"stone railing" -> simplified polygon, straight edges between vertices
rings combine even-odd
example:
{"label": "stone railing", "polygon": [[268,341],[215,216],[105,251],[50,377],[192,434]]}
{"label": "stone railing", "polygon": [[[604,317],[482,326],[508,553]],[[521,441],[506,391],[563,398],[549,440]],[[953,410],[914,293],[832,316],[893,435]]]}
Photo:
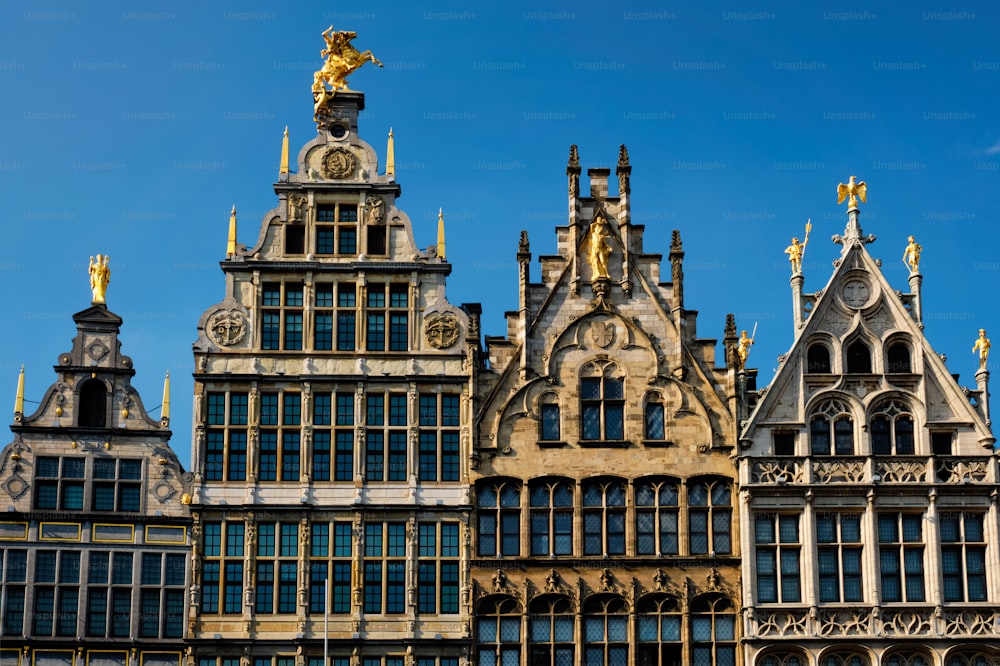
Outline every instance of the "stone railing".
{"label": "stone railing", "polygon": [[811,457],[747,458],[740,478],[744,485],[849,484],[875,485],[880,484],[989,484],[998,482],[997,462],[991,457],[968,458],[928,456],[884,457],[880,456],[858,457],[854,456],[832,457]]}
{"label": "stone railing", "polygon": [[746,610],[746,634],[748,638],[844,637],[861,636],[899,638],[905,637],[944,636],[959,638],[978,636],[1000,636],[1000,609],[993,607],[979,607],[947,609],[940,611],[933,607],[911,605],[905,608],[890,607],[814,608],[759,608]]}

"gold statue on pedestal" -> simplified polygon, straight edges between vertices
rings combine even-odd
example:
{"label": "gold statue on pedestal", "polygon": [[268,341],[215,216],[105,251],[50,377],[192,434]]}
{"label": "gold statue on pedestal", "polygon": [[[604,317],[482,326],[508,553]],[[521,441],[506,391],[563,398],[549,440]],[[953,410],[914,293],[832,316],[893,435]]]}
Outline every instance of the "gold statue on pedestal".
{"label": "gold statue on pedestal", "polygon": [[744,369],[749,356],[750,348],[754,343],[756,328],[756,324],[755,324],[753,336],[748,337],[746,329],[741,331],[741,335],[738,341],[736,351],[739,369]]}
{"label": "gold statue on pedestal", "polygon": [[608,261],[612,248],[608,241],[609,234],[606,228],[606,220],[603,212],[598,212],[590,226],[589,249],[589,261],[593,274],[593,280],[610,277]]}
{"label": "gold statue on pedestal", "polygon": [[909,268],[912,273],[917,273],[922,250],[922,246],[914,241],[914,236],[910,235],[908,238],[908,244],[903,253],[903,261]]}
{"label": "gold statue on pedestal", "polygon": [[789,261],[791,266],[792,274],[796,275],[801,273],[802,261],[808,242],[810,232],[812,228],[811,219],[807,221],[805,229],[805,240],[800,244],[797,237],[793,237],[791,244],[786,248],[785,253],[789,255]]}
{"label": "gold statue on pedestal", "polygon": [[991,342],[986,336],[985,329],[980,329],[978,338],[973,345],[972,352],[976,353],[978,350],[980,363],[980,368],[985,370],[991,346]]}
{"label": "gold statue on pedestal", "polygon": [[90,257],[89,273],[93,304],[104,304],[106,301],[106,291],[110,279],[109,256],[98,254],[95,261],[94,255]]}
{"label": "gold statue on pedestal", "polygon": [[312,88],[315,103],[314,116],[317,121],[321,112],[337,91],[348,89],[346,77],[365,63],[369,61],[381,67],[384,65],[368,50],[360,52],[350,43],[358,34],[352,31],[334,31],[332,25],[322,33],[327,47],[320,51],[325,60],[322,68],[314,73],[314,82]]}
{"label": "gold statue on pedestal", "polygon": [[849,198],[848,205],[849,209],[857,207],[859,198],[862,203],[866,203],[866,193],[867,189],[865,181],[856,182],[856,176],[851,175],[848,184],[840,183],[838,186],[838,205],[844,202],[845,198]]}

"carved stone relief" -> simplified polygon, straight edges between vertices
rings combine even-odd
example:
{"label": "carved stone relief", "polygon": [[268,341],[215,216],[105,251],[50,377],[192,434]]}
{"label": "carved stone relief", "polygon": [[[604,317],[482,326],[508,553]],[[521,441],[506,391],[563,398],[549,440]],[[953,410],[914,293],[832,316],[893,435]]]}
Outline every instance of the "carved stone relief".
{"label": "carved stone relief", "polygon": [[241,343],[246,335],[247,323],[245,317],[239,312],[235,310],[220,311],[212,316],[208,324],[208,332],[213,341],[222,346],[232,346]]}

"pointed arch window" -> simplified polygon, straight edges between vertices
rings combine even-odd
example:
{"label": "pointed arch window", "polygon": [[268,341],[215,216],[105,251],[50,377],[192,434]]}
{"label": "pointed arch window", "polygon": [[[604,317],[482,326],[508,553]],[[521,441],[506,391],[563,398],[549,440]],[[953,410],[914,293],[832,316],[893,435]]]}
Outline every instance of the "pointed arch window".
{"label": "pointed arch window", "polygon": [[659,594],[645,597],[639,601],[637,619],[638,663],[644,666],[672,666],[683,662],[683,650],[682,617],[677,600],[670,596]]}
{"label": "pointed arch window", "polygon": [[476,622],[476,634],[478,653],[478,666],[516,666],[520,664],[521,632],[520,608],[516,600],[507,597],[485,599],[478,609],[478,618]]}
{"label": "pointed arch window", "polygon": [[727,554],[732,552],[731,524],[732,520],[732,495],[729,482],[720,480],[693,482],[688,488],[689,551],[691,555],[704,554]]}
{"label": "pointed arch window", "polygon": [[626,602],[618,596],[603,595],[585,602],[583,622],[584,664],[588,666],[625,666],[628,662],[628,610]]}
{"label": "pointed arch window", "polygon": [[573,508],[574,500],[573,485],[565,481],[542,480],[534,483],[530,491],[531,539],[531,554],[544,556],[565,555],[572,555],[573,547]]}
{"label": "pointed arch window", "polygon": [[636,520],[636,550],[638,555],[677,555],[679,551],[678,526],[679,520],[679,486],[675,481],[667,479],[652,479],[637,483],[635,490]]}
{"label": "pointed arch window", "polygon": [[825,655],[819,662],[820,666],[869,666],[869,661],[867,657],[859,653],[847,652],[845,653],[834,653]]}
{"label": "pointed arch window", "polygon": [[588,481],[583,487],[584,549],[584,555],[625,555],[625,483],[617,479],[605,480]]}
{"label": "pointed arch window", "polygon": [[108,393],[107,388],[103,381],[92,377],[83,383],[80,390],[80,406],[78,422],[79,427],[107,427],[107,405]]}
{"label": "pointed arch window", "polygon": [[833,446],[832,455],[854,455],[854,429],[848,405],[843,401],[832,399],[823,402],[814,410],[810,420],[810,448],[812,455],[831,455],[831,442]]}
{"label": "pointed arch window", "polygon": [[886,373],[908,373],[912,372],[909,344],[901,341],[897,341],[890,344],[887,350],[886,359]]}
{"label": "pointed arch window", "polygon": [[856,340],[848,346],[846,351],[847,373],[855,373],[870,374],[872,371],[872,366],[871,353],[869,348],[862,340]]}
{"label": "pointed arch window", "polygon": [[529,632],[530,650],[529,663],[533,666],[569,666],[574,663],[575,641],[574,623],[575,619],[569,599],[562,597],[546,596],[532,601],[530,609]]}
{"label": "pointed arch window", "polygon": [[819,343],[815,343],[809,346],[807,353],[807,367],[806,372],[812,374],[827,374],[832,372],[829,349],[824,345]]}
{"label": "pointed arch window", "polygon": [[520,556],[520,485],[511,481],[496,480],[483,483],[478,489],[477,497],[478,514],[477,533],[478,555],[483,556]]}
{"label": "pointed arch window", "polygon": [[872,451],[873,455],[911,455],[915,453],[914,432],[914,422],[907,406],[897,401],[893,400],[876,407],[870,421],[870,428]]}
{"label": "pointed arch window", "polygon": [[757,666],[804,666],[807,662],[800,654],[787,652],[769,652],[757,659]]}
{"label": "pointed arch window", "polygon": [[899,650],[883,657],[882,664],[885,666],[928,666],[932,663],[929,655],[921,651],[913,651]]}
{"label": "pointed arch window", "polygon": [[975,653],[961,652],[950,655],[945,662],[946,666],[989,666],[995,662],[995,660],[982,653]]}
{"label": "pointed arch window", "polygon": [[644,435],[646,440],[663,440],[666,438],[665,427],[665,414],[664,401],[661,395],[657,393],[651,393],[647,398],[644,407]]}
{"label": "pointed arch window", "polygon": [[580,397],[581,401],[581,436],[583,440],[624,440],[624,379],[618,367],[610,362],[594,362],[584,368],[581,379]]}
{"label": "pointed arch window", "polygon": [[693,647],[693,664],[711,664],[717,666],[736,666],[735,627],[735,609],[730,601],[720,595],[711,595],[694,601],[691,605],[691,635]]}

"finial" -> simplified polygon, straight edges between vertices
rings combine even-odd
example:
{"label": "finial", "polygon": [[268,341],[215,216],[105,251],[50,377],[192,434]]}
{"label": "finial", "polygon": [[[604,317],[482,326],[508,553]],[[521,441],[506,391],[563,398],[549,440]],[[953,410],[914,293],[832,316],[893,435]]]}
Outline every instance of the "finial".
{"label": "finial", "polygon": [[982,370],[986,369],[991,344],[990,340],[986,337],[986,333],[985,329],[979,329],[979,336],[973,345],[972,352],[979,354],[980,368]]}
{"label": "finial", "polygon": [[18,378],[14,412],[15,414],[15,420],[19,420],[20,416],[23,415],[24,391],[24,365],[22,365],[19,374]]}
{"label": "finial", "polygon": [[90,277],[90,284],[92,292],[92,304],[106,304],[106,291],[110,279],[109,256],[98,254],[95,261],[93,256],[90,257],[89,271]]}
{"label": "finial", "polygon": [[390,128],[387,141],[386,166],[386,175],[395,175],[394,147],[394,138],[392,128]]}
{"label": "finial", "polygon": [[573,144],[570,148],[570,153],[568,163],[568,168],[579,168],[580,166],[578,150],[577,145]]}
{"label": "finial", "polygon": [[620,148],[618,162],[618,166],[627,166],[629,163],[629,158],[627,149],[625,145],[621,143]]}
{"label": "finial", "polygon": [[170,374],[167,370],[164,382],[162,403],[161,410],[161,422],[165,424],[165,425],[169,423],[170,415]]}
{"label": "finial", "polygon": [[530,246],[529,241],[528,234],[527,230],[521,230],[520,235],[518,253],[521,254],[526,254],[530,252]]}
{"label": "finial", "polygon": [[838,205],[842,204],[847,197],[848,199],[848,209],[857,208],[859,198],[862,203],[866,203],[866,184],[864,181],[856,182],[856,176],[851,175],[847,184],[842,183],[838,184]]}
{"label": "finial", "polygon": [[437,239],[437,256],[443,260],[445,259],[445,230],[443,213],[443,209],[439,208]]}
{"label": "finial", "polygon": [[922,246],[914,241],[914,236],[910,235],[908,238],[908,244],[905,249],[903,255],[903,262],[909,267],[911,274],[919,272],[919,264],[922,251]]}
{"label": "finial", "polygon": [[682,243],[680,230],[672,230],[671,252],[679,252],[683,251],[683,247]]}
{"label": "finial", "polygon": [[289,141],[288,126],[286,125],[283,136],[279,171],[279,175],[287,175],[289,172]]}
{"label": "finial", "polygon": [[237,223],[236,208],[233,204],[229,225],[227,248],[227,259],[234,259],[236,254],[237,232]]}

